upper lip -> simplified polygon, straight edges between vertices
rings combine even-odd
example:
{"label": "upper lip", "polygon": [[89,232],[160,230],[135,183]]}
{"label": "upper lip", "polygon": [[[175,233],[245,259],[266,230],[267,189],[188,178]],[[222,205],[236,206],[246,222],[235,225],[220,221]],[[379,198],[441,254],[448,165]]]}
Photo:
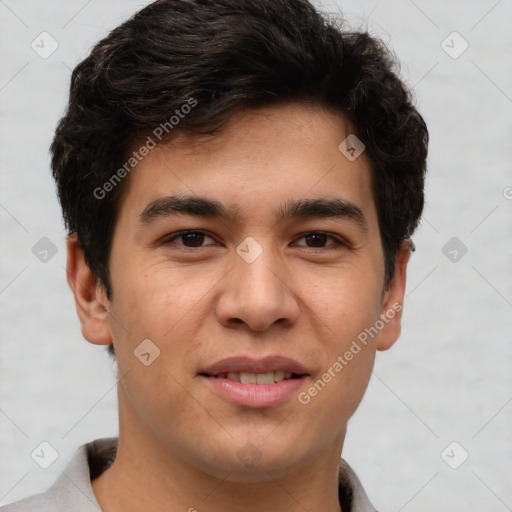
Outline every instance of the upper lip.
{"label": "upper lip", "polygon": [[259,359],[248,356],[233,356],[218,361],[202,370],[199,374],[205,374],[214,376],[219,374],[232,372],[235,373],[251,373],[258,374],[281,371],[301,375],[309,374],[307,370],[301,363],[289,358],[280,356],[269,356]]}

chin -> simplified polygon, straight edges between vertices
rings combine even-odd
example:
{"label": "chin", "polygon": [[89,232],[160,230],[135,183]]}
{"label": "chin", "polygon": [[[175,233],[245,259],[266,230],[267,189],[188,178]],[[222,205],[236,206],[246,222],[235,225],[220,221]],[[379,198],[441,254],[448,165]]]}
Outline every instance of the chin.
{"label": "chin", "polygon": [[[225,461],[222,465],[222,474],[224,481],[235,483],[255,483],[271,482],[283,477],[290,473],[294,469],[294,465],[290,466],[283,463],[282,458],[278,457],[274,460],[268,460],[268,457],[263,456],[258,460],[251,461],[247,460],[235,460]],[[219,466],[209,473],[216,478],[219,478]]]}
{"label": "chin", "polygon": [[[277,437],[271,442],[265,439],[269,432],[267,430],[258,443],[255,436],[237,437],[235,441],[231,440],[231,446],[226,446],[218,452],[211,451],[212,458],[208,461],[202,460],[209,466],[204,470],[218,479],[220,475],[228,481],[235,483],[254,483],[269,482],[287,475],[314,458],[314,454],[321,450],[313,450],[309,453],[304,452],[304,444],[291,443]],[[296,451],[300,448],[301,452]]]}

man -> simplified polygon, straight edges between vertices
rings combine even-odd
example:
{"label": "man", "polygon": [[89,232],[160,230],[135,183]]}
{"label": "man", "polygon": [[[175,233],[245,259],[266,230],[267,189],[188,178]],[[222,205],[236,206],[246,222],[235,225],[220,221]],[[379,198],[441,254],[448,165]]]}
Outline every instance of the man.
{"label": "man", "polygon": [[306,0],[162,0],[152,3],[109,34],[73,72],[68,109],[58,125],[52,147],[52,166],[69,235],[67,274],[85,339],[107,347],[118,363],[119,438],[96,440],[81,447],[55,485],[46,492],[2,508],[7,512],[31,510],[50,511],[284,511],[366,512],[375,510],[356,475],[341,455],[348,421],[363,398],[372,370],[376,350],[386,350],[398,339],[412,236],[422,212],[428,133],[384,46],[366,33],[348,33],[321,16]]}

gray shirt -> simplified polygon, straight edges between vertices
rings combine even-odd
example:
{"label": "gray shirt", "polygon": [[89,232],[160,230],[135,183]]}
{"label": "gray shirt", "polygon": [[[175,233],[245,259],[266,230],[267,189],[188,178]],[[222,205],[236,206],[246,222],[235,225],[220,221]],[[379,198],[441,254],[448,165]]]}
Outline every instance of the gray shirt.
{"label": "gray shirt", "polygon": [[[92,490],[91,481],[101,474],[114,460],[117,449],[117,438],[104,438],[82,445],[76,452],[64,471],[50,488],[46,491],[0,508],[0,512],[99,512],[101,509]],[[357,476],[347,463],[342,459],[340,465],[339,488],[339,500],[344,512],[377,512],[370,502]]]}

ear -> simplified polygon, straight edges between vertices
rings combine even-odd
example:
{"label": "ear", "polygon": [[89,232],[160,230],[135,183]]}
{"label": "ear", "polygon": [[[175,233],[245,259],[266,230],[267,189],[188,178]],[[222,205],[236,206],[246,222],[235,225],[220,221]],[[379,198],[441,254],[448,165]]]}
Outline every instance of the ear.
{"label": "ear", "polygon": [[76,234],[67,237],[67,282],[74,296],[75,304],[80,323],[83,337],[92,344],[107,345],[112,344],[112,338],[108,316],[108,310],[110,305],[105,292],[98,279],[91,271],[85,260],[83,251],[78,242]]}
{"label": "ear", "polygon": [[395,259],[395,271],[394,276],[388,288],[385,293],[382,307],[381,316],[384,326],[380,332],[377,344],[377,350],[387,350],[393,345],[400,335],[402,313],[406,284],[406,271],[411,252],[409,241],[404,241]]}

